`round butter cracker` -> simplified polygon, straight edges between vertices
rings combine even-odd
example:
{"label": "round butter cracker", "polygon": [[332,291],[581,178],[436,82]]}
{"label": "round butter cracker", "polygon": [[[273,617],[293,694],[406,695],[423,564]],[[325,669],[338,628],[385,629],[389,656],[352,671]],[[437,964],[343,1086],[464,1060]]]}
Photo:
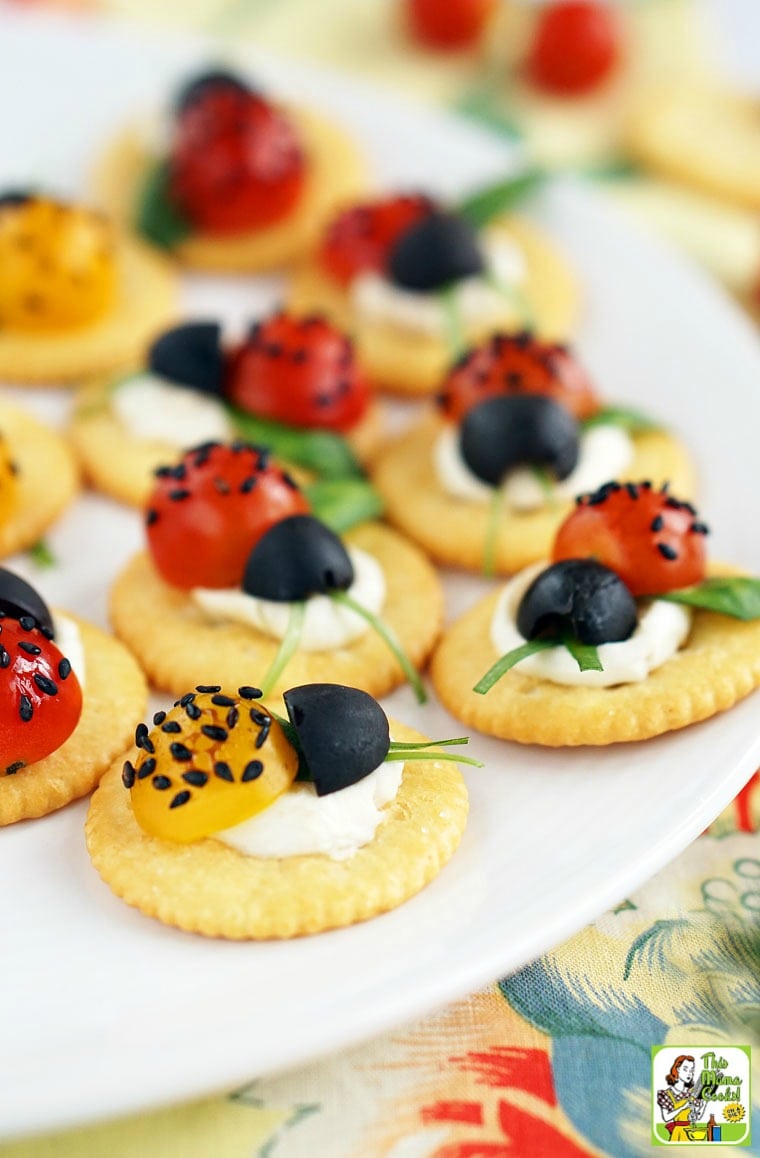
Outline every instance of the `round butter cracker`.
{"label": "round butter cracker", "polygon": [[[400,395],[417,396],[435,394],[451,361],[451,349],[442,338],[371,319],[364,320],[353,307],[349,294],[313,260],[295,272],[290,291],[289,308],[299,313],[320,312],[353,337],[360,363],[376,385]],[[579,309],[579,291],[576,279],[563,257],[539,230],[521,218],[509,217],[490,224],[488,230],[517,244],[526,261],[526,277],[519,287],[534,313],[532,324],[538,337],[556,340],[567,338],[572,332]],[[503,316],[487,325],[465,327],[468,343],[475,343],[499,329],[518,329],[525,323],[513,304],[505,298]]]}
{"label": "round butter cracker", "polygon": [[[398,906],[433,880],[455,851],[466,824],[468,804],[466,787],[456,764],[432,760],[407,762],[397,797],[389,805],[372,841],[342,862],[320,854],[268,859],[247,856],[211,837],[182,846],[147,835],[137,824],[130,805],[130,795],[121,782],[121,759],[108,771],[92,800],[86,824],[87,845],[95,868],[115,894],[147,915],[190,932],[238,940],[288,938],[353,924]],[[390,721],[394,739],[413,741],[424,739],[417,732]],[[125,754],[134,760],[137,750]]]}
{"label": "round butter cracker", "polygon": [[[147,553],[136,556],[119,576],[111,592],[110,613],[115,632],[135,654],[154,685],[182,695],[188,687],[213,682],[232,687],[261,681],[279,649],[279,641],[249,626],[231,622],[213,623],[192,601],[189,594],[162,581]],[[387,596],[380,614],[385,624],[392,629],[412,663],[420,668],[434,646],[442,624],[443,600],[439,577],[419,550],[395,532],[378,523],[367,522],[346,534],[344,541],[373,555],[384,569]],[[348,646],[325,651],[296,651],[274,689],[275,694],[297,685],[327,680],[359,688],[378,698],[405,681],[401,667],[383,640],[371,629]]]}
{"label": "round butter cracker", "polygon": [[[182,263],[200,270],[236,273],[253,273],[276,269],[300,259],[318,240],[321,230],[337,208],[360,195],[366,184],[364,163],[351,139],[329,120],[304,109],[287,108],[287,113],[300,133],[309,165],[303,194],[293,211],[281,221],[249,233],[226,237],[194,234],[171,251]],[[127,130],[116,139],[102,158],[95,177],[95,192],[107,211],[128,228],[135,228],[135,205],[150,159],[144,142],[136,131]]]}
{"label": "round butter cracker", "polygon": [[[386,517],[438,562],[478,571],[483,570],[490,504],[448,495],[439,482],[433,463],[433,447],[444,421],[434,414],[387,446],[372,463],[373,482],[386,503]],[[563,500],[535,511],[511,512],[505,506],[495,550],[496,573],[511,573],[548,555],[557,529],[574,507],[571,501]],[[693,467],[685,448],[665,431],[635,435],[635,458],[625,474],[633,480],[649,478],[655,486],[669,480],[674,493],[687,497],[693,494],[695,483]]]}
{"label": "round butter cracker", "polygon": [[[490,639],[490,624],[501,591],[496,591],[479,601],[446,632],[431,662],[432,682],[442,703],[455,717],[482,732],[521,743],[551,746],[603,745],[642,740],[701,721],[728,709],[760,685],[760,621],[744,622],[707,611],[693,609],[692,629],[685,646],[643,681],[606,688],[567,686],[521,674],[518,666],[507,672],[484,696],[471,690],[499,657]],[[738,573],[725,566],[712,565],[710,575]]]}
{"label": "round butter cracker", "polygon": [[133,737],[134,729],[146,710],[147,689],[144,677],[133,657],[120,642],[99,629],[67,613],[67,617],[75,621],[81,633],[86,665],[82,713],[74,731],[58,750],[41,760],[22,768],[16,774],[0,776],[0,826],[46,815],[91,792],[102,774]]}

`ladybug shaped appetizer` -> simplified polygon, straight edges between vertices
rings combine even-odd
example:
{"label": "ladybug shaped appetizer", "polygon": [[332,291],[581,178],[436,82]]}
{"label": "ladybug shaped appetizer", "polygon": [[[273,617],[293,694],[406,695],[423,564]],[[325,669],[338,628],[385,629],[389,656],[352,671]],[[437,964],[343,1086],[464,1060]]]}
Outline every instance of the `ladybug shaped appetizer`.
{"label": "ladybug shaped appetizer", "polygon": [[109,210],[152,241],[170,250],[184,263],[200,269],[236,272],[255,272],[290,264],[311,246],[337,205],[356,195],[363,185],[363,167],[351,142],[331,123],[301,107],[283,107],[249,85],[244,76],[217,68],[190,78],[175,99],[165,140],[157,148],[148,135],[132,129],[117,139],[102,161],[98,179],[100,193]]}
{"label": "ladybug shaped appetizer", "polygon": [[423,195],[398,195],[360,203],[338,215],[331,223],[310,262],[295,273],[290,302],[298,312],[321,310],[354,337],[361,362],[376,385],[404,395],[434,394],[454,350],[506,327],[530,323],[545,337],[566,337],[572,329],[578,301],[574,278],[550,243],[521,217],[496,217],[500,207],[529,190],[537,178],[530,174],[473,195],[454,209]]}
{"label": "ladybug shaped appetizer", "polygon": [[78,489],[79,479],[76,463],[68,445],[53,431],[22,410],[0,401],[0,559],[34,546],[74,498]]}
{"label": "ladybug shaped appetizer", "polygon": [[436,876],[458,845],[467,818],[467,791],[454,761],[470,764],[387,717],[373,697],[352,687],[322,683],[291,688],[283,694],[287,716],[280,716],[260,701],[261,691],[253,686],[200,685],[154,716],[152,729],[139,724],[133,749],[106,774],[90,806],[86,842],[96,869],[116,894],[148,915],[192,932],[236,939],[286,938],[358,922],[399,905]]}
{"label": "ladybug shaped appetizer", "polygon": [[547,555],[556,530],[579,492],[597,487],[609,478],[641,473],[657,481],[671,480],[681,493],[692,493],[693,473],[688,454],[676,440],[638,413],[604,406],[582,365],[566,345],[546,342],[527,332],[498,333],[460,358],[443,379],[436,409],[378,454],[372,464],[373,481],[385,504],[388,518],[441,563],[494,573],[510,573]]}
{"label": "ladybug shaped appetizer", "polygon": [[175,277],[165,260],[140,242],[124,236],[98,212],[30,191],[0,194],[0,378],[22,384],[58,384],[93,373],[120,370],[142,356],[150,339],[175,313]]}
{"label": "ladybug shaped appetizer", "polygon": [[21,576],[0,568],[0,814],[0,826],[45,815],[90,792],[105,769],[128,740],[132,721],[144,711],[147,695],[145,681],[133,658],[122,645],[95,627],[67,614],[51,612],[37,592]]}
{"label": "ladybug shaped appetizer", "polygon": [[188,451],[178,465],[159,469],[145,518],[149,552],[136,556],[116,581],[111,598],[111,616],[118,635],[132,648],[155,685],[177,693],[213,669],[227,686],[242,684],[252,663],[261,676],[266,694],[283,688],[283,679],[309,680],[329,675],[380,696],[408,678],[423,696],[416,668],[425,661],[437,637],[442,619],[442,594],[435,572],[418,550],[393,531],[377,523],[363,522],[347,534],[345,543],[312,513],[309,501],[291,477],[271,460],[268,450],[241,441],[228,444],[209,443]]}
{"label": "ladybug shaped appetizer", "polygon": [[578,499],[576,509],[559,528],[549,562],[529,567],[513,577],[505,587],[480,601],[449,630],[433,658],[432,677],[439,697],[454,715],[480,730],[510,740],[548,745],[600,745],[644,739],[697,722],[725,710],[760,686],[760,581],[706,560],[706,527],[692,505],[673,496],[667,486],[659,488],[647,482],[610,483]]}
{"label": "ladybug shaped appetizer", "polygon": [[230,439],[236,434],[271,446],[288,464],[328,478],[362,478],[359,463],[376,448],[382,429],[380,410],[356,361],[351,341],[327,321],[317,316],[298,318],[280,311],[252,325],[241,342],[224,343],[220,323],[207,321],[186,323],[163,332],[150,348],[145,369],[116,380],[97,379],[81,390],[70,431],[85,469],[97,488],[133,505],[144,506],[153,487],[153,471],[185,448],[204,441]]}

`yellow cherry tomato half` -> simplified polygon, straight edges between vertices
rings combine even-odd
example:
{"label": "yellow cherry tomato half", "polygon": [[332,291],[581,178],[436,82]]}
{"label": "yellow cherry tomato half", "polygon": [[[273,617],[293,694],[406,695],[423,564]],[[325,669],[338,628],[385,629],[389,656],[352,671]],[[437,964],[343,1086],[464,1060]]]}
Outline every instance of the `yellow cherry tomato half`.
{"label": "yellow cherry tomato half", "polygon": [[11,518],[16,508],[18,487],[17,480],[17,469],[12,459],[9,446],[1,432],[0,433],[0,526],[5,525]]}
{"label": "yellow cherry tomato half", "polygon": [[294,781],[298,768],[298,756],[280,726],[264,707],[241,695],[229,695],[216,688],[190,693],[179,701],[168,714],[158,713],[152,731],[140,724],[135,737],[141,752],[138,761],[125,763],[124,782],[130,788],[133,813],[141,828],[152,836],[179,843],[192,843],[240,823],[270,806]]}
{"label": "yellow cherry tomato half", "polygon": [[118,275],[112,227],[102,216],[89,210],[41,198],[33,198],[20,204],[10,204],[0,207],[0,327],[28,331],[54,331],[72,329],[91,323],[109,312],[115,300]]}

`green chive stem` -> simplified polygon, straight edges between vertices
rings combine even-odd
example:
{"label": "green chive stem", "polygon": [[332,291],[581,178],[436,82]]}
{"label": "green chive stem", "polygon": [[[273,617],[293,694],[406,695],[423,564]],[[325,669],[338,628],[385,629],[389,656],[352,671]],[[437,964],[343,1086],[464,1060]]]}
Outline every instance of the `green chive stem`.
{"label": "green chive stem", "polygon": [[397,660],[414,691],[417,702],[421,704],[426,702],[427,698],[424,686],[419,673],[409,659],[395,635],[387,625],[376,615],[355,600],[344,591],[333,591],[329,593],[333,601],[346,606],[368,622],[378,635],[382,638]]}
{"label": "green chive stem", "polygon": [[416,750],[399,749],[388,754],[383,762],[404,761],[445,761],[464,764],[476,767],[484,767],[483,762],[470,757],[466,757],[456,753],[431,751],[423,752]]}
{"label": "green chive stem", "polygon": [[291,606],[287,629],[272,663],[260,685],[263,698],[269,694],[299,646],[306,612],[306,602],[295,602]]}

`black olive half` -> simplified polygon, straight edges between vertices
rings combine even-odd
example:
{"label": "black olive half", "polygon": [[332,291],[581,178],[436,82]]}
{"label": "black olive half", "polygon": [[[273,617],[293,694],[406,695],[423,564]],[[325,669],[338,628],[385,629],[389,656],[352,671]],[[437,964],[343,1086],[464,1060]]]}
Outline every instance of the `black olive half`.
{"label": "black olive half", "polygon": [[354,571],[350,558],[341,540],[327,527],[312,515],[294,515],[278,522],[265,533],[252,550],[247,562],[242,584],[243,590],[252,596],[279,602],[303,601],[311,595],[347,589],[354,581]]}
{"label": "black olive half", "polygon": [[243,93],[251,92],[249,85],[238,76],[227,70],[221,69],[210,69],[197,75],[184,84],[175,97],[173,109],[176,116],[186,111],[192,104],[205,97],[206,93],[214,88],[227,88]]}
{"label": "black olive half", "polygon": [[534,639],[543,634],[557,636],[568,630],[582,643],[592,645],[625,640],[632,634],[637,624],[637,607],[631,592],[616,573],[593,559],[571,559],[552,564],[539,574],[524,594],[517,611],[516,624],[525,639]]}
{"label": "black olive half", "polygon": [[390,253],[388,263],[388,276],[393,283],[403,288],[418,292],[435,291],[462,279],[483,273],[484,263],[475,229],[463,218],[452,214],[434,213],[411,226],[397,240]]}
{"label": "black olive half", "polygon": [[576,419],[565,407],[541,395],[497,396],[475,406],[465,415],[460,427],[460,451],[469,469],[480,479],[492,486],[499,485],[508,471],[521,466],[535,465],[545,468],[559,480],[566,478],[576,466],[579,453],[579,428]]}
{"label": "black olive half", "polygon": [[224,377],[224,360],[221,339],[221,326],[215,322],[196,322],[180,325],[164,332],[153,342],[148,355],[148,365],[150,370],[162,377],[193,390],[215,396],[222,396]]}
{"label": "black olive half", "polygon": [[361,780],[380,765],[389,751],[390,737],[388,720],[382,708],[372,696],[358,689],[341,685],[324,683],[305,685],[288,690],[283,697],[289,718],[296,732],[299,746],[318,795],[323,796],[343,789]]}
{"label": "black olive half", "polygon": [[30,189],[25,190],[21,189],[10,189],[0,193],[0,207],[11,206],[9,207],[21,206],[34,199],[37,194]]}
{"label": "black olive half", "polygon": [[33,617],[38,626],[48,632],[52,639],[54,629],[51,613],[44,601],[34,588],[21,577],[6,569],[0,567],[0,613],[11,618],[18,620],[26,616]]}

